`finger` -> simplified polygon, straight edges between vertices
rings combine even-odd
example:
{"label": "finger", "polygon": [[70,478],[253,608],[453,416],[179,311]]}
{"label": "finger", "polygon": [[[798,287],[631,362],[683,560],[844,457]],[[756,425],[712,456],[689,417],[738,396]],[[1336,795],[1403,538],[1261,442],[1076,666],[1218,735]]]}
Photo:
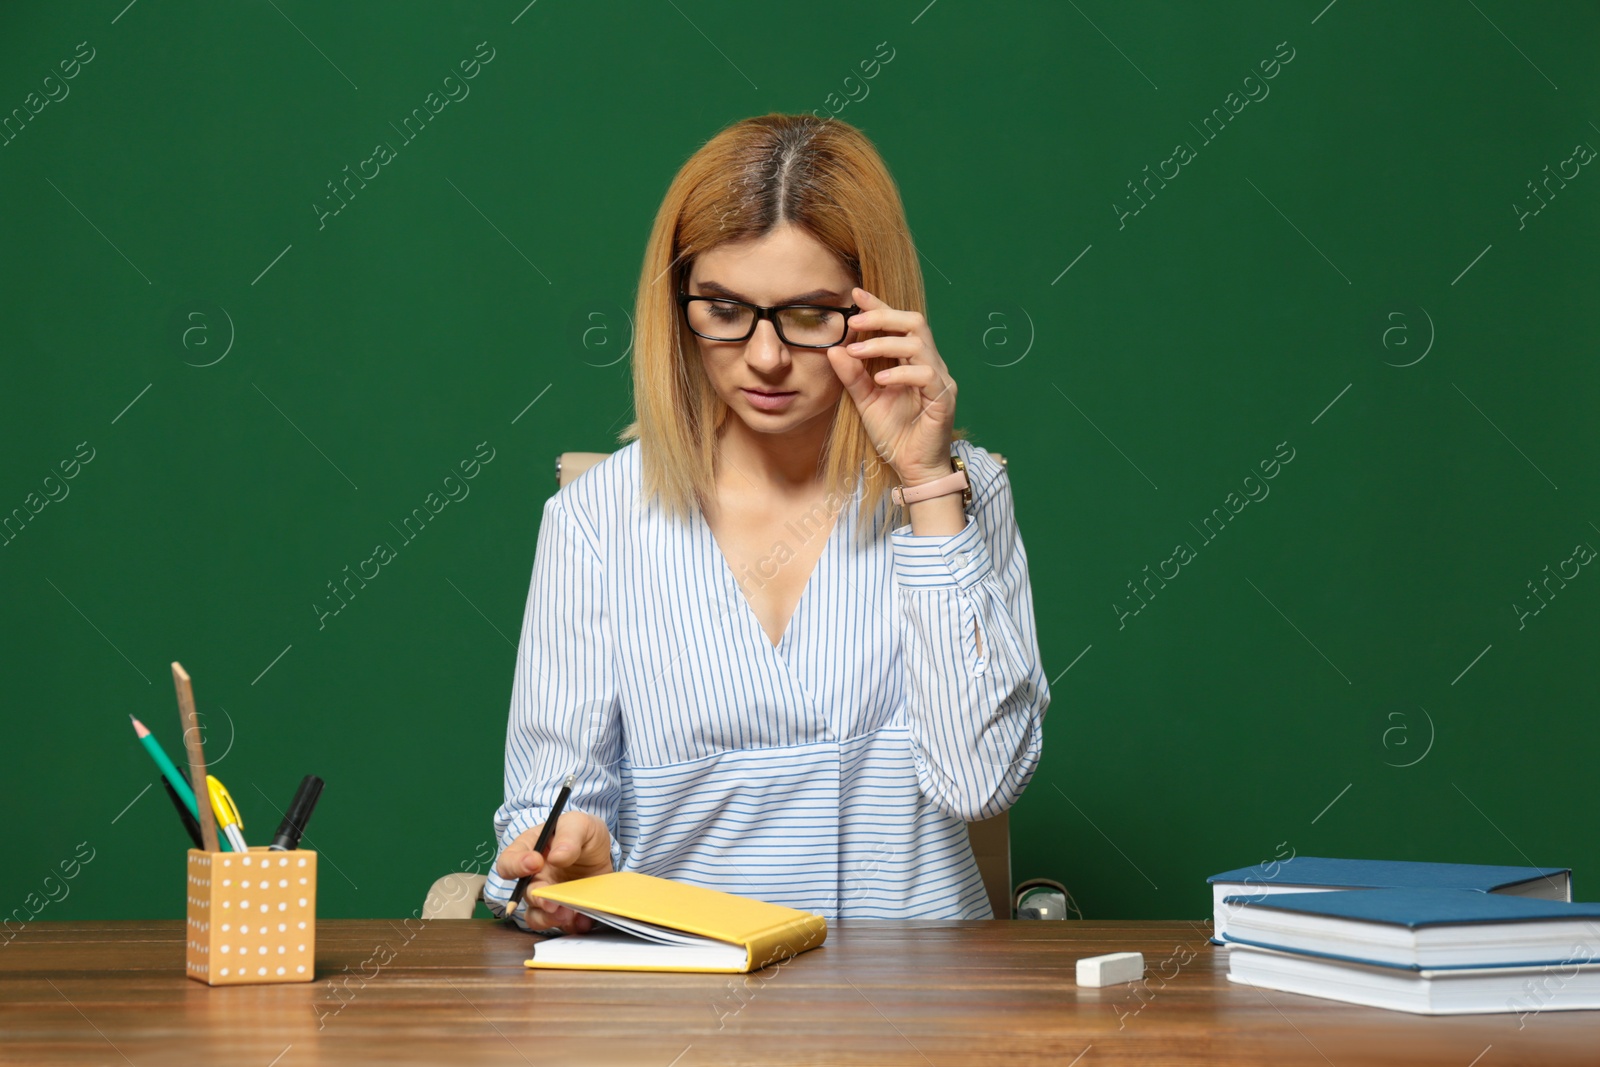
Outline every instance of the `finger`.
{"label": "finger", "polygon": [[840,346],[833,346],[827,350],[827,357],[835,373],[858,407],[868,404],[877,391],[870,374],[860,360],[854,358]]}
{"label": "finger", "polygon": [[532,850],[530,845],[515,843],[501,854],[496,863],[496,870],[502,877],[517,878],[538,873],[545,865],[545,858]]}
{"label": "finger", "polygon": [[846,353],[853,357],[861,359],[879,357],[910,360],[914,360],[925,353],[924,345],[921,339],[913,336],[885,335],[856,342],[843,346]]}
{"label": "finger", "polygon": [[558,821],[553,840],[546,855],[551,864],[558,867],[570,866],[578,861],[593,837],[593,827],[585,820],[566,819]]}
{"label": "finger", "polygon": [[894,385],[918,387],[927,392],[936,380],[935,370],[931,366],[907,364],[879,371],[874,377],[874,381],[880,386],[889,386]]}
{"label": "finger", "polygon": [[889,309],[889,305],[875,294],[857,285],[851,289],[851,299],[864,312]]}
{"label": "finger", "polygon": [[574,917],[572,928],[575,932],[582,933],[589,932],[593,927],[594,921],[590,916],[579,913]]}
{"label": "finger", "polygon": [[550,902],[544,900],[536,894],[552,885],[559,877],[559,873],[554,868],[547,866],[540,874],[531,877],[521,902],[525,910],[530,914],[545,910],[549,910]]}
{"label": "finger", "polygon": [[917,332],[925,326],[925,318],[920,313],[892,308],[885,302],[864,289],[856,287],[852,289],[852,299],[861,310],[847,320],[850,327],[859,330],[884,330],[903,334]]}

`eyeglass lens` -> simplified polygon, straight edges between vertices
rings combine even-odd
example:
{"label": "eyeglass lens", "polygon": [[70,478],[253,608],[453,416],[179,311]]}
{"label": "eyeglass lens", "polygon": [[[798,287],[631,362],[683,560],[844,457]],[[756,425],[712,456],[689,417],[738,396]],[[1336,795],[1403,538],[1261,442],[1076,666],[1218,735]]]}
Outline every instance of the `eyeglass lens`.
{"label": "eyeglass lens", "polygon": [[[832,346],[841,343],[848,333],[845,314],[824,308],[786,307],[777,310],[778,332],[786,342],[804,345]],[[750,308],[738,304],[706,300],[692,300],[687,305],[689,323],[696,333],[714,340],[743,340],[751,331],[751,325],[756,313]]]}

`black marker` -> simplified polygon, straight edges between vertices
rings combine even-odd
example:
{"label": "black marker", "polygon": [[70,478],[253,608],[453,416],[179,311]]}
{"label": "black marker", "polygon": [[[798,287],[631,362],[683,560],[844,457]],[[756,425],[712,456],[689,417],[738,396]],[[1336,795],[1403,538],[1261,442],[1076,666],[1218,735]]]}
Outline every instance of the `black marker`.
{"label": "black marker", "polygon": [[306,825],[310,818],[324,785],[323,780],[314,775],[307,775],[302,781],[269,847],[273,851],[297,850]]}
{"label": "black marker", "polygon": [[[559,818],[569,797],[576,775],[567,776],[533,849],[542,855],[547,854]],[[524,901],[524,895],[532,875],[525,875],[518,879],[510,899],[509,916],[514,914],[518,903]]]}

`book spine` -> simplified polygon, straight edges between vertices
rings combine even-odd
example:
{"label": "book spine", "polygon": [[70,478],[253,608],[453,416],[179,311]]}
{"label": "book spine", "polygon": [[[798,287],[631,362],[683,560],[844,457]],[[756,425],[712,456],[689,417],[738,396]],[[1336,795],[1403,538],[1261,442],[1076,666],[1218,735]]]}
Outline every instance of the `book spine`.
{"label": "book spine", "polygon": [[819,915],[806,915],[764,931],[749,942],[749,969],[753,971],[821,945],[825,940],[827,928],[826,919]]}

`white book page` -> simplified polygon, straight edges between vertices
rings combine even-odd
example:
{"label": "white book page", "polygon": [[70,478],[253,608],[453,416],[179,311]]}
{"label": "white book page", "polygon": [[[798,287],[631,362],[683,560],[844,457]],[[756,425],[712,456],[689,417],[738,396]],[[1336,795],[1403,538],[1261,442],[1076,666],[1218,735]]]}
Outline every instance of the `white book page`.
{"label": "white book page", "polygon": [[537,943],[532,953],[537,963],[593,966],[648,967],[742,971],[747,963],[747,953],[744,947],[701,939],[698,945],[662,943],[642,940],[629,934],[604,928],[598,928],[590,933],[562,936]]}
{"label": "white book page", "polygon": [[[709,946],[724,946],[729,943],[654,924],[609,913],[596,909],[566,905],[574,910],[616,929],[658,944],[700,947]],[[739,946],[741,954],[745,950]]]}
{"label": "white book page", "polygon": [[1246,896],[1260,896],[1294,892],[1330,891],[1333,887],[1279,883],[1250,884],[1228,882],[1213,883],[1214,903],[1214,928],[1213,937],[1223,941],[1229,920],[1235,913],[1242,909],[1243,905],[1229,905],[1224,903],[1224,898],[1231,895]]}

